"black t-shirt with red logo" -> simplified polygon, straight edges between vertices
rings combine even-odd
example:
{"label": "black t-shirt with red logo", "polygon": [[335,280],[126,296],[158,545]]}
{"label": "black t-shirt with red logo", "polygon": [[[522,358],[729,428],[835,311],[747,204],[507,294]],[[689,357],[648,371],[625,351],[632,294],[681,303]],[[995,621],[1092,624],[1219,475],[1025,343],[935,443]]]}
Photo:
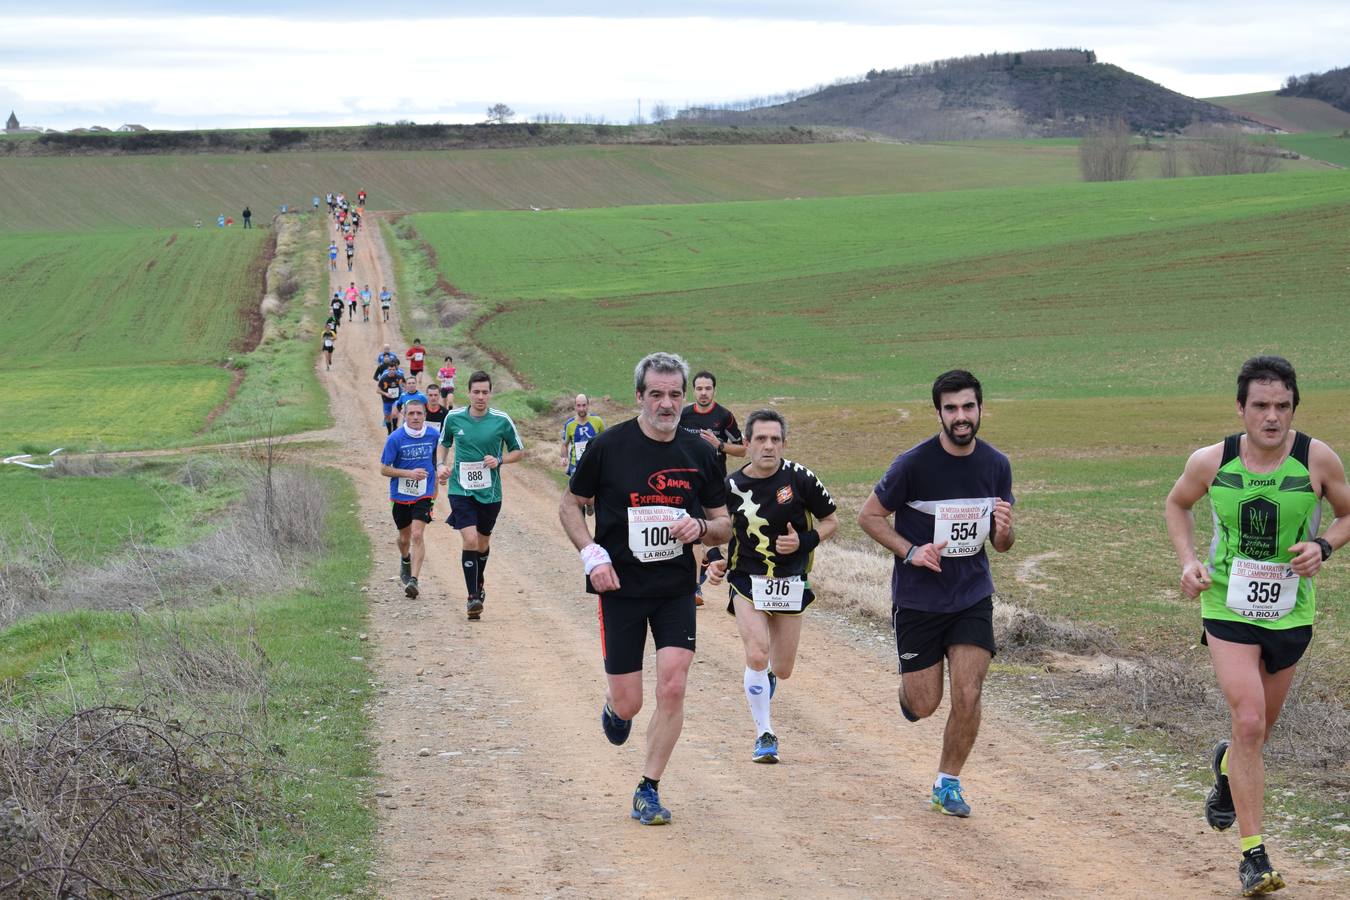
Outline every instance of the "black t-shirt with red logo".
{"label": "black t-shirt with red logo", "polygon": [[[705,509],[727,506],[724,475],[713,448],[699,437],[678,429],[672,442],[652,440],[643,433],[636,418],[605,430],[590,442],[570,481],[570,491],[579,497],[595,497],[595,539],[610,555],[620,582],[619,596],[656,597],[692,594],[695,584],[695,561],[690,544],[672,550],[660,531],[680,512],[702,519]],[[639,561],[638,552],[647,555],[651,561]],[[596,592],[587,578],[587,592]],[[634,516],[629,509],[644,509]]]}
{"label": "black t-shirt with red logo", "polygon": [[[736,418],[732,412],[715,401],[713,405],[707,412],[699,411],[695,404],[686,405],[682,410],[679,424],[681,429],[698,437],[700,431],[706,429],[723,442],[741,443],[742,437]],[[720,452],[716,454],[725,472],[726,468],[726,454]]]}

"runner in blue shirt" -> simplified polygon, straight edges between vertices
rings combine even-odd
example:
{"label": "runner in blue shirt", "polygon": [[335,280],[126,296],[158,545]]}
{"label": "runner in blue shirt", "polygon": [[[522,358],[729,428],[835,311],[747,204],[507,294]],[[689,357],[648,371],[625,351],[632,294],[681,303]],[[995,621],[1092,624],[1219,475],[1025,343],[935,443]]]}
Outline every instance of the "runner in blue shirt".
{"label": "runner in blue shirt", "polygon": [[899,454],[865,502],[857,522],[871,538],[893,554],[892,613],[901,673],[900,710],[913,723],[934,713],[942,698],[944,656],[950,672],[951,702],[932,800],[933,808],[947,815],[969,817],[970,807],[963,797],[959,777],[979,731],[981,688],[996,649],[992,620],[994,590],[985,543],[1004,553],[1014,546],[1011,467],[1008,458],[985,441],[976,441],[982,409],[981,383],[967,370],[951,370],[938,377],[931,390],[941,429],[937,435]]}
{"label": "runner in blue shirt", "polygon": [[393,517],[398,533],[398,543],[401,559],[400,576],[407,597],[416,598],[419,593],[418,577],[424,558],[424,528],[431,520],[432,508],[438,489],[435,476],[436,450],[440,436],[438,429],[425,423],[426,398],[418,393],[403,398],[404,423],[390,434],[386,441],[381,457],[381,474],[390,479],[390,495]]}

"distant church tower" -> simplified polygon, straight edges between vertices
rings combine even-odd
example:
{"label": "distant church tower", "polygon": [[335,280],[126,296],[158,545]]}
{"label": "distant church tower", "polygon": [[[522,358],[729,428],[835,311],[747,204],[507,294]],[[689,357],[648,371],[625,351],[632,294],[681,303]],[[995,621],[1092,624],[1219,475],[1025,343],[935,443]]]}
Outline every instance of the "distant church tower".
{"label": "distant church tower", "polygon": [[15,113],[12,111],[7,121],[5,130],[8,132],[16,132],[20,130],[20,124]]}

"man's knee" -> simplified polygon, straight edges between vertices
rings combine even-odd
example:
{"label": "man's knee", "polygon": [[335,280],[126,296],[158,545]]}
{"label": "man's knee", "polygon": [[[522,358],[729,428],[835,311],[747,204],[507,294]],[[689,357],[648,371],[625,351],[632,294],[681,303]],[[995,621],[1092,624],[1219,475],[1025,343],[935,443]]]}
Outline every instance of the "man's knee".
{"label": "man's knee", "polygon": [[1249,745],[1259,745],[1264,742],[1267,730],[1264,710],[1258,705],[1241,706],[1233,710],[1232,719],[1233,739],[1239,743]]}
{"label": "man's knee", "polygon": [[[767,646],[751,645],[745,646],[745,656],[747,667],[756,671],[761,671],[769,667],[769,654]],[[779,677],[785,677],[776,672]]]}

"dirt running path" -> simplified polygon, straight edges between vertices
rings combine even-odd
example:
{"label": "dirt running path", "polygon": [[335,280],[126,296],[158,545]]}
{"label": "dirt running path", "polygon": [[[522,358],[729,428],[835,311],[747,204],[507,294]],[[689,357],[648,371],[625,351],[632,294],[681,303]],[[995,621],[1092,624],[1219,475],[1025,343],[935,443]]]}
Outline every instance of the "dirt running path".
{"label": "dirt running path", "polygon": [[[376,464],[384,436],[371,375],[381,343],[405,350],[396,321],[343,324],[333,372],[321,370],[347,450],[328,459],[353,474],[377,561],[371,585],[370,653],[381,687],[377,710],[382,895],[402,898],[485,897],[494,895],[720,897],[837,896],[987,897],[1021,893],[1058,897],[1235,896],[1236,837],[1208,833],[1196,808],[1157,794],[1136,772],[1087,769],[1082,756],[1050,745],[1010,713],[991,707],[963,781],[976,814],[966,821],[940,816],[927,807],[944,717],[909,726],[897,715],[893,649],[873,636],[859,637],[830,613],[813,615],[805,631],[797,674],[782,685],[774,707],[784,762],[765,767],[749,762],[754,730],[741,693],[743,658],[732,619],[713,605],[702,608],[683,737],[662,783],[662,798],[675,814],[669,827],[642,828],[628,817],[629,798],[640,773],[647,709],[622,749],[606,743],[598,723],[603,688],[594,600],[583,595],[579,561],[556,523],[557,488],[541,470],[519,465],[505,469],[505,502],[487,574],[489,597],[482,622],[466,622],[458,538],[439,520],[432,526],[419,601],[402,596],[386,486]],[[397,290],[374,224],[360,239],[354,281]],[[1345,894],[1350,885],[1278,857],[1298,896]],[[552,445],[529,447],[532,459],[548,466],[557,453]]]}

